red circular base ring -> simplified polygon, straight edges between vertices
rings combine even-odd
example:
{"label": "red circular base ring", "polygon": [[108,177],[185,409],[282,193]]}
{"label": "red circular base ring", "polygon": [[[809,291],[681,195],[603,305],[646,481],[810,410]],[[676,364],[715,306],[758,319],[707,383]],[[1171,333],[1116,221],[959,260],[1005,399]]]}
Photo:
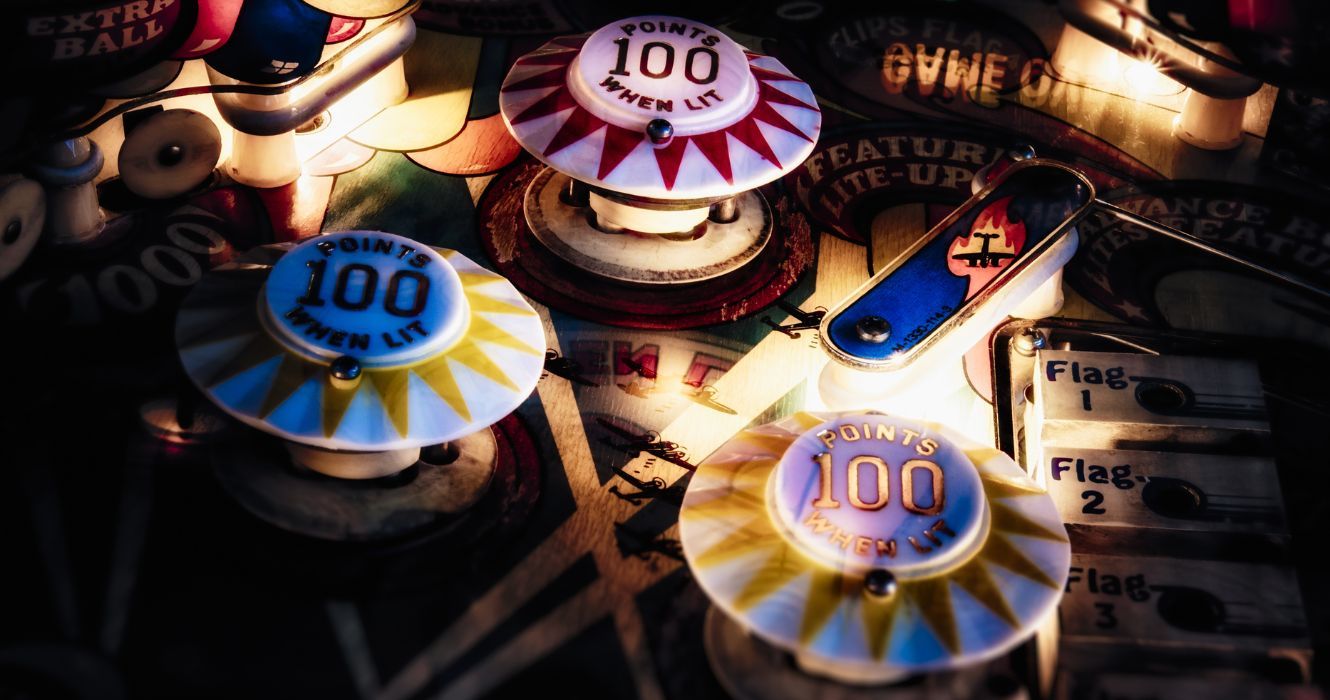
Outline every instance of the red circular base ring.
{"label": "red circular base ring", "polygon": [[720,277],[686,285],[641,287],[598,277],[566,262],[542,247],[526,225],[523,207],[526,186],[544,166],[528,157],[494,178],[477,204],[479,232],[487,254],[500,272],[520,290],[547,306],[587,320],[620,327],[660,330],[693,328],[733,321],[758,313],[790,290],[815,260],[809,224],[790,198],[769,186],[761,189],[772,204],[773,236],[762,252],[745,266]]}

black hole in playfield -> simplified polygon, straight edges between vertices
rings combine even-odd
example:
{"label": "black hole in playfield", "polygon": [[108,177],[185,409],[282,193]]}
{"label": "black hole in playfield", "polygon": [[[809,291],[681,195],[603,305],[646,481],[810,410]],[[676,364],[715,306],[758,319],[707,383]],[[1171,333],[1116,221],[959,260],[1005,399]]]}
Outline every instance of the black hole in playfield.
{"label": "black hole in playfield", "polygon": [[1158,383],[1141,386],[1137,394],[1138,398],[1142,406],[1154,412],[1167,412],[1179,410],[1186,405],[1187,398],[1180,388],[1172,385]]}
{"label": "black hole in playfield", "polygon": [[441,466],[450,464],[456,461],[460,455],[460,449],[452,442],[435,445],[426,446],[421,449],[420,460],[431,465]]}

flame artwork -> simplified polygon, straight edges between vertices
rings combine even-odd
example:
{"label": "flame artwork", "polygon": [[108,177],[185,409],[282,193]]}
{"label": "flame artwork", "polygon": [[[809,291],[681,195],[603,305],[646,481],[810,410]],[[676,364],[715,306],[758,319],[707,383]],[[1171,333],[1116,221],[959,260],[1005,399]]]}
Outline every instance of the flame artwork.
{"label": "flame artwork", "polygon": [[1009,215],[1008,209],[1013,197],[1004,197],[991,204],[978,214],[968,235],[957,236],[948,250],[948,269],[955,275],[969,278],[969,287],[964,298],[969,299],[985,286],[1006,266],[1019,255],[1025,243],[1026,231],[1024,222]]}

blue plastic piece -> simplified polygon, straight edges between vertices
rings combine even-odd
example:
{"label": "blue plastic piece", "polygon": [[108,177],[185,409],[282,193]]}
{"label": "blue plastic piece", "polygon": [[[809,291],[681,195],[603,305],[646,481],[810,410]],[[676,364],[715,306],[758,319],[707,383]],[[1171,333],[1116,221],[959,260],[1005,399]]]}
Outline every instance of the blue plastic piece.
{"label": "blue plastic piece", "polygon": [[247,0],[241,10],[231,37],[223,47],[208,55],[205,60],[210,67],[234,79],[257,84],[278,84],[293,80],[309,73],[318,65],[332,17],[298,0]]}
{"label": "blue plastic piece", "polygon": [[[1082,176],[1067,168],[1033,161],[1004,173],[996,187],[984,195],[970,199],[933,230],[924,243],[897,267],[879,274],[880,281],[828,318],[826,340],[841,352],[864,362],[884,363],[912,353],[931,334],[959,312],[968,301],[1004,281],[1054,243],[1089,206],[1094,193]],[[866,315],[886,319],[891,331],[883,343],[862,339],[857,325]]]}

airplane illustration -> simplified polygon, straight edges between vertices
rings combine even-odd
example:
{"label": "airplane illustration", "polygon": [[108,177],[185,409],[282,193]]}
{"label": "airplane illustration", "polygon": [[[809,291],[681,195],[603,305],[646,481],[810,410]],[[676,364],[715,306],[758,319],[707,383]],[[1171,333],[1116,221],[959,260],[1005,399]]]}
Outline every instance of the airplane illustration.
{"label": "airplane illustration", "polygon": [[1015,252],[994,251],[990,249],[993,240],[1005,235],[999,232],[989,233],[975,231],[970,234],[971,239],[978,238],[982,241],[980,250],[954,253],[951,257],[956,260],[966,262],[967,266],[984,268],[993,267],[999,267],[1003,261],[1015,258]]}

